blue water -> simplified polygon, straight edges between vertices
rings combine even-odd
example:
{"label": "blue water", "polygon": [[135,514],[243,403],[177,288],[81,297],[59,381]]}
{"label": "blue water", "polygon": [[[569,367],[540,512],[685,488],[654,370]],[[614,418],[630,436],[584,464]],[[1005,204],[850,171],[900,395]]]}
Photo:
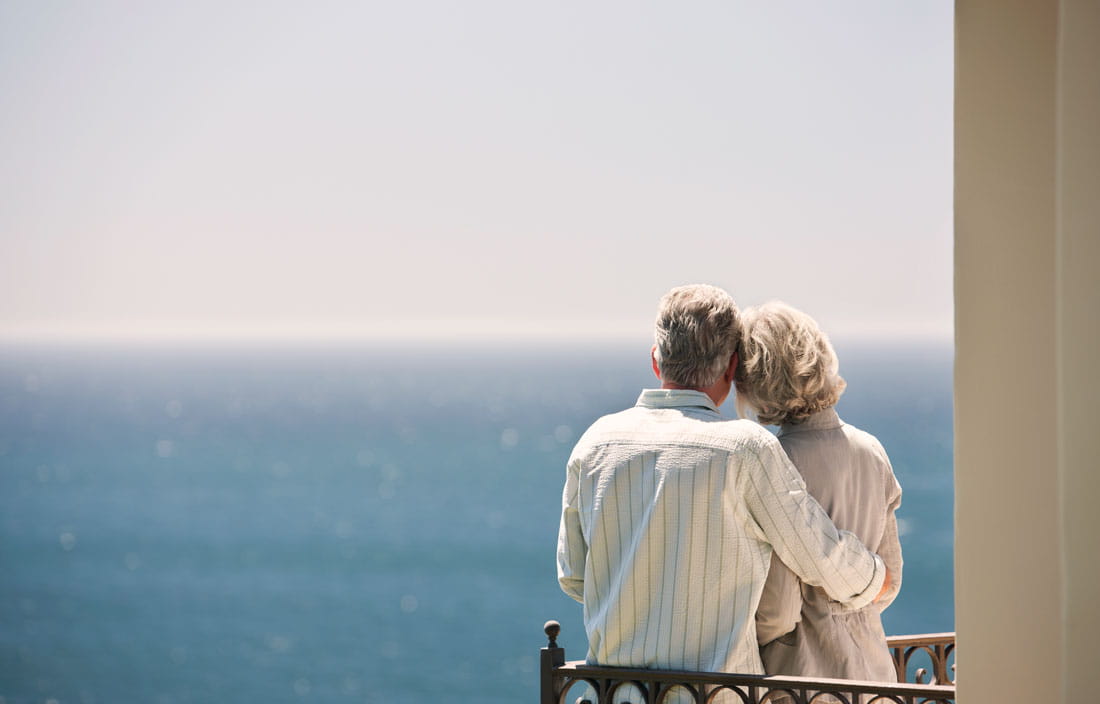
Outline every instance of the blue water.
{"label": "blue water", "polygon": [[[597,416],[629,406],[651,380],[647,349],[412,349],[355,347],[123,348],[8,348],[0,349],[0,702],[114,703],[255,702],[533,702],[544,620],[559,619],[568,658],[584,657],[580,607],[559,592],[553,569],[563,465],[578,434]],[[905,492],[901,511],[906,584],[885,618],[888,633],[953,631],[951,349],[929,346],[839,350],[849,387],[839,407],[843,418],[877,435],[887,448]]]}

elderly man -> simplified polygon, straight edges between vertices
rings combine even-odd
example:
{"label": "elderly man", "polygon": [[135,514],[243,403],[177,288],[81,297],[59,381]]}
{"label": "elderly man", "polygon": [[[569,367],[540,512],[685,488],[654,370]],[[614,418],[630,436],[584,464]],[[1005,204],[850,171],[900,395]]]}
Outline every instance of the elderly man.
{"label": "elderly man", "polygon": [[754,619],[773,551],[806,583],[823,587],[831,598],[858,608],[873,601],[889,581],[882,559],[868,551],[853,534],[838,530],[811,496],[774,436],[751,420],[724,420],[717,409],[729,394],[737,363],[740,324],[737,306],[726,292],[710,285],[676,287],[661,299],[651,360],[662,388],[644,390],[633,408],[598,419],[580,438],[568,461],[557,555],[558,575],[562,590],[584,604],[584,620],[589,643],[588,662],[603,665],[763,674]]}

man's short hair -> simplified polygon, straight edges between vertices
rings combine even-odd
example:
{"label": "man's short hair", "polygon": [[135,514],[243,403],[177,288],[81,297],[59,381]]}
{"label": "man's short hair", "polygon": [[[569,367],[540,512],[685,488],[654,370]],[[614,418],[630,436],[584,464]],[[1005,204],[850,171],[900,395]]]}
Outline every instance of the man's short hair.
{"label": "man's short hair", "polygon": [[706,388],[717,381],[728,367],[732,355],[736,352],[740,338],[740,316],[735,302],[728,293],[717,287],[704,284],[697,284],[673,288],[661,300],[655,325],[655,359],[663,381],[687,388],[698,389]]}
{"label": "man's short hair", "polygon": [[835,405],[847,384],[838,372],[838,362],[833,346],[812,317],[780,301],[744,310],[740,355],[736,377],[737,405],[740,415],[746,415],[746,406],[755,411],[758,421],[764,424],[798,423],[815,413]]}

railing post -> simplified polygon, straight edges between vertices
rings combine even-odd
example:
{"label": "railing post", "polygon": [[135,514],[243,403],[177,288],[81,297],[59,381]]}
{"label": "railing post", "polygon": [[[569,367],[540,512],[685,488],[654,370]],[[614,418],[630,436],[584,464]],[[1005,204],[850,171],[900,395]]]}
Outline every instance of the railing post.
{"label": "railing post", "polygon": [[564,649],[557,646],[556,639],[560,631],[560,624],[553,620],[545,622],[544,631],[548,639],[548,645],[542,648],[540,654],[540,670],[541,692],[540,704],[557,704],[557,684],[553,669],[565,663]]}
{"label": "railing post", "polygon": [[891,653],[895,668],[898,683],[903,683],[907,681],[907,664],[904,655],[905,647],[896,645],[891,647]]}
{"label": "railing post", "polygon": [[947,657],[945,645],[937,644],[934,648],[935,652],[934,669],[935,680],[937,684],[946,685],[952,683],[947,674]]}

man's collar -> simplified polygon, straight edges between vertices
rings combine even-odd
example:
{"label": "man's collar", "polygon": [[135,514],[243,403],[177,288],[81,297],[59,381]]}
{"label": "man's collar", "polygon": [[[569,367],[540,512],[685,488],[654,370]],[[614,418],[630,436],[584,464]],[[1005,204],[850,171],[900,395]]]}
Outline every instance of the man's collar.
{"label": "man's collar", "polygon": [[668,408],[701,407],[720,414],[719,409],[708,395],[700,391],[684,389],[644,389],[638,399],[636,405],[651,408]]}

